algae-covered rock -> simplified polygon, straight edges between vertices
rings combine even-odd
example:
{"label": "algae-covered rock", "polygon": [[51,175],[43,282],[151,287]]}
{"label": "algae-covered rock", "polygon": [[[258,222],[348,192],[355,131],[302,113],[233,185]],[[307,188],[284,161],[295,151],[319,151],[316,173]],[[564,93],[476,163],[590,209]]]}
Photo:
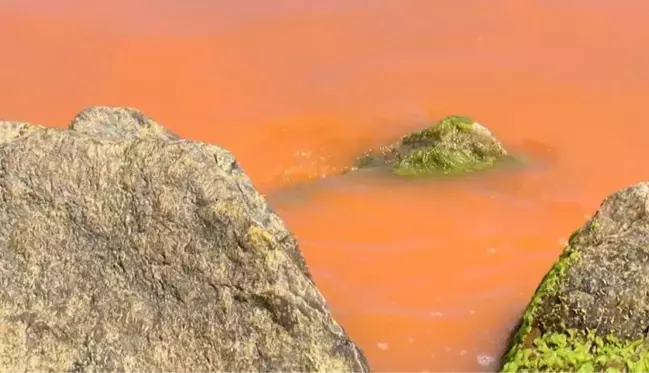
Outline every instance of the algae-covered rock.
{"label": "algae-covered rock", "polygon": [[325,300],[312,281],[293,235],[257,192],[230,152],[215,145],[182,140],[135,109],[96,107],[80,112],[67,130],[42,127],[19,122],[0,121],[0,372],[46,371],[68,372],[95,371],[294,371],[367,372],[369,368],[364,355],[332,317]]}
{"label": "algae-covered rock", "polygon": [[617,192],[605,199],[596,214],[580,229],[572,235],[562,255],[542,281],[525,312],[503,360],[502,372],[573,372],[577,371],[590,372],[616,371],[621,372],[649,372],[649,220],[649,183],[640,183]]}
{"label": "algae-covered rock", "polygon": [[467,117],[451,116],[432,126],[405,136],[396,143],[366,153],[358,159],[355,168],[381,167],[388,166],[396,175],[439,174],[460,174],[478,171],[490,168],[499,160],[506,156],[507,152],[487,128]]}

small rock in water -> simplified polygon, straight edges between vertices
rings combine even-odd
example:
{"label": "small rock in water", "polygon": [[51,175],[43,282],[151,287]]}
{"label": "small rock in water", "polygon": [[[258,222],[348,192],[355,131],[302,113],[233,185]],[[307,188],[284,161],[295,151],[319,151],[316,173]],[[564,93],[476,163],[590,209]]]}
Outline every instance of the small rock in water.
{"label": "small rock in water", "polygon": [[421,130],[408,134],[395,143],[385,145],[377,149],[367,151],[357,159],[352,168],[376,168],[386,167],[391,170],[394,174],[403,176],[414,175],[440,175],[465,174],[479,171],[494,167],[497,162],[508,157],[508,153],[494,136],[487,128],[467,117],[459,116],[448,116],[437,123]]}

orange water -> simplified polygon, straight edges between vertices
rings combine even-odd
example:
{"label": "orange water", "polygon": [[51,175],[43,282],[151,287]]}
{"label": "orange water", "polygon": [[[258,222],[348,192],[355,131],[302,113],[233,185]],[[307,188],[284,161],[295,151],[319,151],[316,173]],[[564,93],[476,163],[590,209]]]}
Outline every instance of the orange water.
{"label": "orange water", "polygon": [[[62,126],[78,111],[89,104],[138,106],[182,136],[222,145],[233,151],[260,190],[296,234],[316,280],[340,322],[365,351],[376,371],[493,370],[506,338],[538,282],[560,252],[562,244],[612,190],[649,178],[649,43],[649,3],[644,0],[451,0],[283,0],[267,1],[183,0],[113,0],[109,2],[61,0],[3,0],[0,10],[0,88],[0,117]],[[490,128],[512,152],[532,157],[533,163],[525,169],[505,169],[453,180],[398,181],[371,174],[324,178],[348,163],[355,154],[450,113],[468,114]]]}

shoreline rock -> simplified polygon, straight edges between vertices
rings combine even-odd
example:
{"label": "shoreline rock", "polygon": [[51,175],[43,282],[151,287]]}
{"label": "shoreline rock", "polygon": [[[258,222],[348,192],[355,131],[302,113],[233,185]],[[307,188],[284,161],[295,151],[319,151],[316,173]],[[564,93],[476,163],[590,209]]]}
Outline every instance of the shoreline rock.
{"label": "shoreline rock", "polygon": [[333,318],[325,300],[313,282],[294,236],[257,192],[230,152],[217,146],[194,141],[184,141],[139,111],[126,108],[94,107],[80,112],[66,130],[6,121],[0,122],[0,367],[7,371],[272,371],[370,372],[365,355]]}
{"label": "shoreline rock", "polygon": [[494,166],[499,161],[509,154],[487,128],[467,117],[457,116],[450,116],[443,119],[434,125],[402,137],[399,141],[375,150],[370,150],[358,158],[352,170],[363,168],[386,167],[393,173],[400,176],[423,175],[454,175],[471,173],[488,169]]}
{"label": "shoreline rock", "polygon": [[502,362],[502,372],[609,372],[649,372],[649,183],[644,182],[623,189],[607,197],[592,218],[572,235],[561,256],[541,282],[525,311]]}

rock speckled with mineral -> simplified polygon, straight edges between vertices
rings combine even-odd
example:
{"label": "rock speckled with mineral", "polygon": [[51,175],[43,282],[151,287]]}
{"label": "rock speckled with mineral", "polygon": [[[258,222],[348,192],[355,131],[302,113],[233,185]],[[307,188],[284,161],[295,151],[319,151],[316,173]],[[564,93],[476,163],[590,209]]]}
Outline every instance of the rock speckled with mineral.
{"label": "rock speckled with mineral", "polygon": [[560,258],[542,281],[525,312],[504,358],[502,371],[510,372],[648,372],[649,366],[649,183],[640,183],[617,192],[606,198],[594,216],[580,229],[574,233]]}
{"label": "rock speckled with mineral", "polygon": [[244,371],[251,372],[274,371],[369,372],[364,354],[333,319],[322,296],[311,279],[295,239],[276,214],[272,212],[229,152],[215,145],[182,140],[136,110],[123,108],[93,107],[76,116],[67,131],[15,122],[0,121],[0,371]]}
{"label": "rock speckled with mineral", "polygon": [[487,169],[492,167],[508,153],[487,128],[467,117],[455,116],[449,116],[432,126],[403,137],[399,142],[367,152],[358,159],[354,168],[387,167],[394,173],[400,175],[443,174],[464,174]]}

